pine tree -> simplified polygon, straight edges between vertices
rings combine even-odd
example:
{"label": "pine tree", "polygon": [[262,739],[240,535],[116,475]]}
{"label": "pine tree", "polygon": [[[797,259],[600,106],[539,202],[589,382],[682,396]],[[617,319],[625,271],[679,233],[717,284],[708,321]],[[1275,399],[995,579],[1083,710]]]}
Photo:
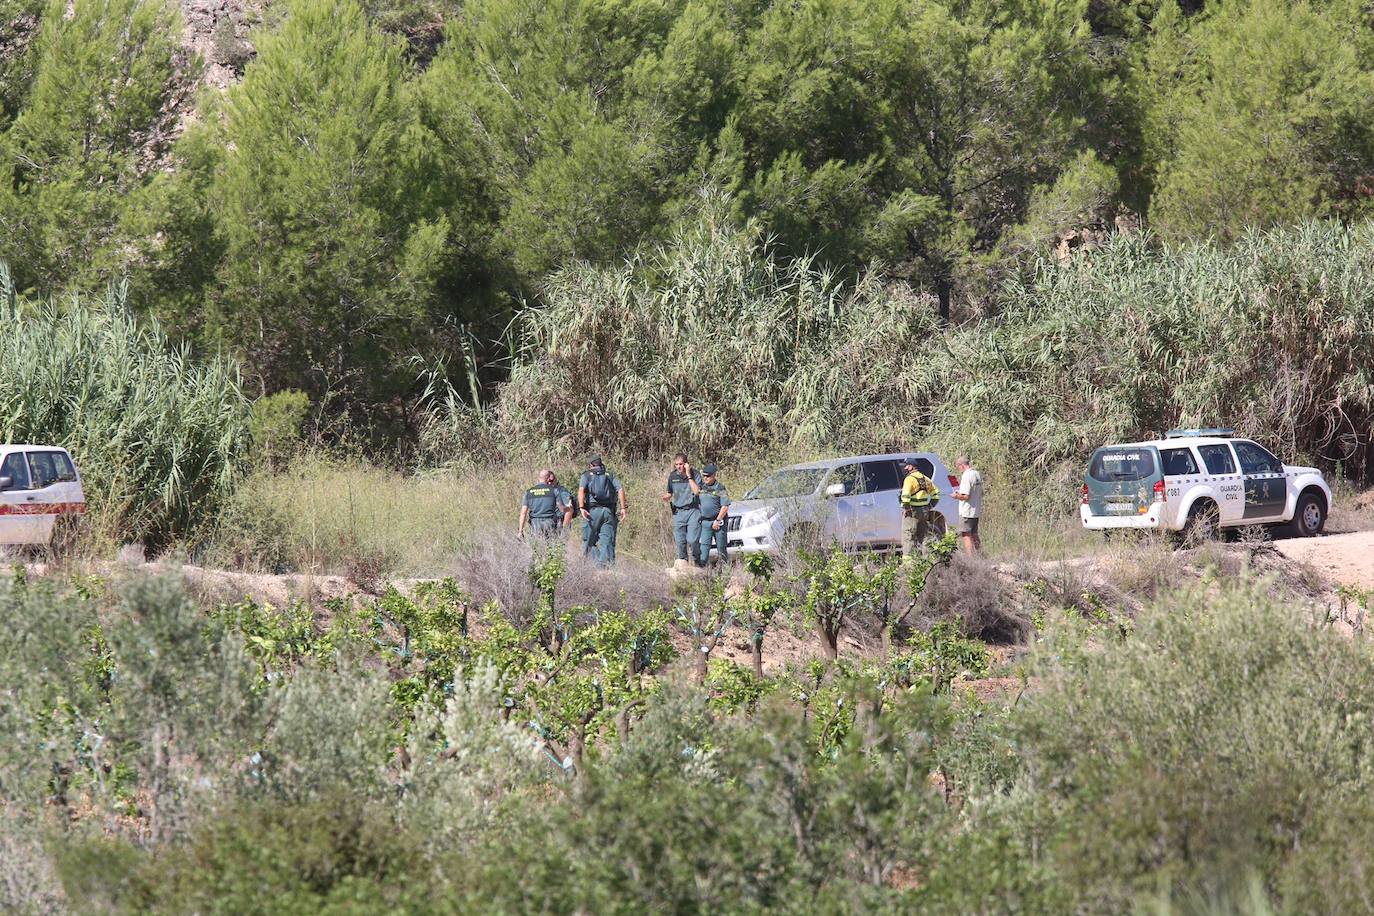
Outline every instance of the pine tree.
{"label": "pine tree", "polygon": [[66,282],[94,279],[114,256],[115,230],[129,194],[143,182],[148,165],[144,157],[158,155],[156,139],[166,126],[168,102],[176,86],[181,20],[174,6],[165,0],[71,0],[54,0],[47,8],[33,48],[33,80],[18,115],[0,140],[0,255],[10,260],[18,286],[51,288]]}
{"label": "pine tree", "polygon": [[435,297],[436,280],[444,268],[450,230],[437,202],[429,139],[415,118],[400,44],[368,24],[357,0],[296,0],[288,5],[285,22],[260,42],[258,55],[224,104],[223,153],[209,188],[223,248],[209,319],[243,356],[265,390],[302,386],[317,396],[342,395],[356,403],[377,404],[398,392],[414,372],[403,362],[442,319]]}
{"label": "pine tree", "polygon": [[1215,236],[1231,240],[1249,226],[1268,226],[1320,215],[1353,216],[1367,209],[1368,175],[1374,172],[1374,132],[1367,115],[1374,103],[1374,56],[1363,9],[1352,4],[1295,4],[1279,0],[1250,0],[1211,8],[1189,21],[1167,4],[1159,13],[1141,77],[1155,88],[1148,93],[1147,136],[1155,186],[1149,212],[1153,227],[1168,238]]}

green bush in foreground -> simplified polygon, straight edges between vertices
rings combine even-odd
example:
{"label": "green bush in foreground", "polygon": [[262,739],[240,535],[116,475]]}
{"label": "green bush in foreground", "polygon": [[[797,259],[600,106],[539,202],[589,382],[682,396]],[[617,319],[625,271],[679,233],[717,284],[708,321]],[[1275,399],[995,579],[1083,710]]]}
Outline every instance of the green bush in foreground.
{"label": "green bush in foreground", "polygon": [[[0,582],[0,613],[16,624],[0,631],[0,723],[15,740],[0,746],[0,797],[10,855],[0,862],[0,904],[118,911],[683,912],[1120,912],[1143,906],[1155,911],[1364,911],[1371,868],[1367,799],[1374,763],[1371,650],[1282,607],[1263,587],[1213,581],[1209,591],[1171,593],[1145,609],[1127,637],[1085,646],[1070,614],[1048,629],[1026,672],[1036,678],[1016,703],[984,704],[874,663],[823,662],[748,690],[750,674],[716,665],[702,690],[653,659],[656,689],[638,691],[625,721],[587,718],[583,752],[569,773],[546,752],[552,742],[529,723],[556,706],[575,713],[588,688],[609,690],[621,619],[573,621],[571,638],[555,651],[557,619],[540,617],[523,636],[508,626],[482,631],[453,586],[441,584],[412,599],[395,592],[358,612],[336,604],[329,628],[244,603],[206,616],[169,580],[32,584]],[[423,686],[418,695],[395,689],[410,679]],[[459,677],[441,674],[459,658]]]}
{"label": "green bush in foreground", "polygon": [[250,411],[236,367],[223,359],[194,360],[185,349],[173,347],[155,325],[137,322],[128,310],[125,287],[112,287],[103,299],[73,295],[65,301],[30,302],[16,299],[6,266],[0,264],[0,390],[0,440],[52,444],[68,447],[78,462],[88,500],[105,536],[157,545],[188,535],[214,516],[235,483],[236,467],[250,443]]}

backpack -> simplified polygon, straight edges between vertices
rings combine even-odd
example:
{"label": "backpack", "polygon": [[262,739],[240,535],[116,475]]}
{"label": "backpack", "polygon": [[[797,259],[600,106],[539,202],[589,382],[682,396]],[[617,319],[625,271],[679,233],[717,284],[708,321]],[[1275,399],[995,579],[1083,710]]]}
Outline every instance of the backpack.
{"label": "backpack", "polygon": [[609,473],[604,471],[600,473],[589,472],[587,476],[586,490],[587,500],[591,505],[614,507],[616,491]]}

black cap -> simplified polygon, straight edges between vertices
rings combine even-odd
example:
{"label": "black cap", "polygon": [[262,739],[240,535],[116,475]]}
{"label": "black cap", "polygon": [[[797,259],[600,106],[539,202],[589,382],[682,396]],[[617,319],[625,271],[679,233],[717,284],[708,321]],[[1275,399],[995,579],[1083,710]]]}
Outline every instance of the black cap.
{"label": "black cap", "polygon": [[604,467],[602,457],[598,455],[599,456],[593,456],[588,463],[590,467]]}
{"label": "black cap", "polygon": [[900,461],[900,467],[916,467],[914,460],[910,458],[902,458]]}
{"label": "black cap", "polygon": [[701,469],[703,475],[715,475],[717,472],[717,466],[713,463],[709,463],[705,465]]}

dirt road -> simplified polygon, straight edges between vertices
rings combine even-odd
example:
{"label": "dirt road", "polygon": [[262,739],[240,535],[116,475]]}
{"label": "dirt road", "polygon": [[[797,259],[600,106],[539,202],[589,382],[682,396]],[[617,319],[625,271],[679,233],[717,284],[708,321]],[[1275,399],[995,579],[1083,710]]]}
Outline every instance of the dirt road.
{"label": "dirt road", "polygon": [[1293,538],[1275,541],[1275,546],[1281,553],[1293,559],[1309,563],[1336,582],[1374,589],[1374,531],[1367,530],[1309,538]]}

